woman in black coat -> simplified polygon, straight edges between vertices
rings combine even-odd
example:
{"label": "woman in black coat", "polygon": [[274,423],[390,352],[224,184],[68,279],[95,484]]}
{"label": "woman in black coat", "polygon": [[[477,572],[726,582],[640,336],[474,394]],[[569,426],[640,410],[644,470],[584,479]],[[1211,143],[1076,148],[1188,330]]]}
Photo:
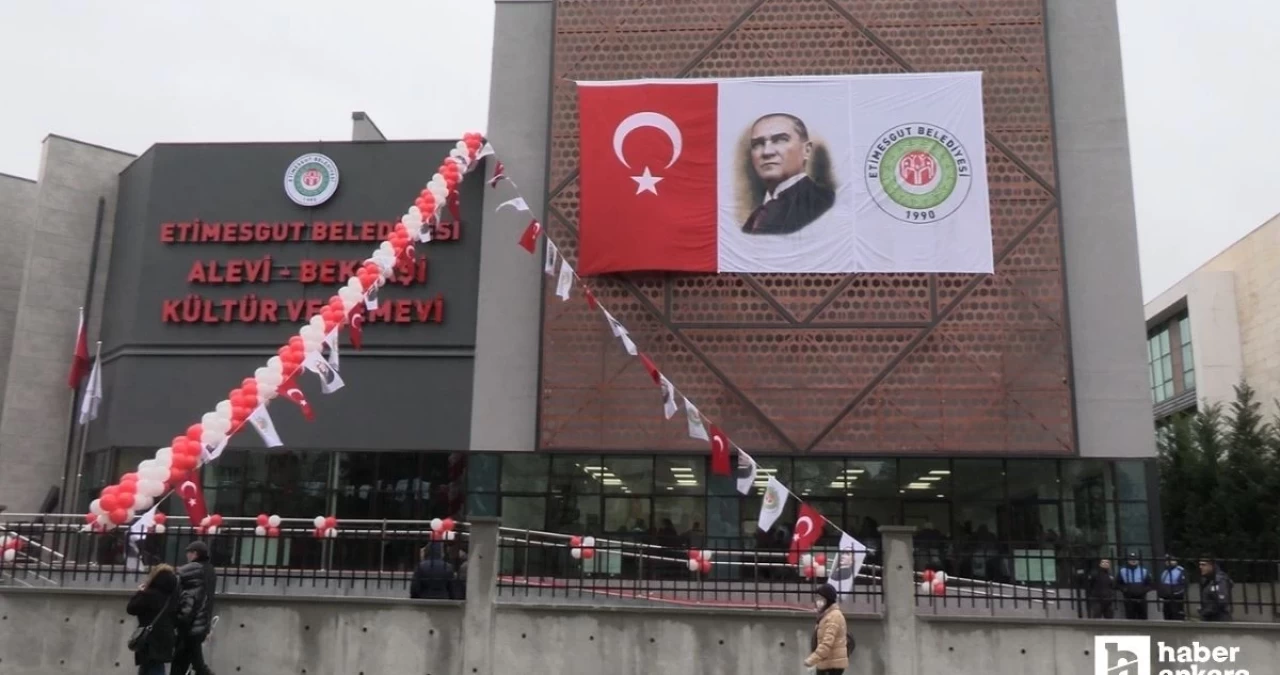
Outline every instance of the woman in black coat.
{"label": "woman in black coat", "polygon": [[165,664],[172,660],[176,643],[174,617],[177,610],[178,599],[177,592],[178,586],[176,574],[171,566],[163,564],[153,567],[148,578],[130,600],[127,607],[127,613],[138,618],[138,628],[151,627],[148,636],[135,652],[135,660],[139,675],[165,675]]}

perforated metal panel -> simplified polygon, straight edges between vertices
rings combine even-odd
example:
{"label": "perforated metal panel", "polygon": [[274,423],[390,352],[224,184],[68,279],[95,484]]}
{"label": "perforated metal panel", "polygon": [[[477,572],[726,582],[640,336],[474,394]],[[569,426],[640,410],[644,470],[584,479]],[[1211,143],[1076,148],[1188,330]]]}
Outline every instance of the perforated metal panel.
{"label": "perforated metal panel", "polygon": [[[572,263],[577,261],[577,116],[574,80],[983,70],[996,276],[987,278],[959,275],[803,275],[610,277],[590,281],[601,301],[614,312],[667,375],[738,443],[749,450],[853,454],[939,453],[1065,454],[1074,451],[1068,339],[1041,0],[558,0],[548,233]],[[598,314],[579,301],[563,303],[547,288],[539,448],[612,451],[684,451],[706,448],[686,438],[683,419],[663,420],[660,395],[636,359],[627,357]]]}

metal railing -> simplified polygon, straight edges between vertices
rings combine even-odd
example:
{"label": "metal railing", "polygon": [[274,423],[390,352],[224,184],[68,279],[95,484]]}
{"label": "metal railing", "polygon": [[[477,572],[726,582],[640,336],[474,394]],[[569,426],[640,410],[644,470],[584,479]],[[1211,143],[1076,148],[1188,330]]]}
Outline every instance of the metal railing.
{"label": "metal railing", "polygon": [[[803,575],[799,565],[788,563],[786,550],[746,547],[734,540],[714,541],[695,549],[679,543],[650,543],[617,535],[596,537],[589,559],[582,546],[575,557],[572,536],[556,533],[500,528],[498,596],[511,601],[551,601],[589,604],[690,606],[761,609],[811,609],[815,590],[828,581],[825,574]],[[884,604],[877,553],[872,549],[850,589],[842,598],[842,603],[850,612],[879,612]],[[839,552],[833,547],[817,547],[808,553],[834,561]],[[709,554],[709,566],[699,566],[689,561],[694,554]]]}
{"label": "metal railing", "polygon": [[[338,537],[317,538],[310,520],[283,518],[277,538],[256,535],[254,518],[226,518],[216,534],[199,534],[181,517],[169,517],[162,534],[152,532],[141,538],[122,528],[104,534],[84,531],[82,516],[5,514],[0,522],[0,539],[15,538],[22,544],[15,552],[0,556],[0,586],[37,588],[126,589],[137,587],[153,564],[164,563],[177,567],[186,562],[185,547],[196,538],[205,542],[218,572],[219,591],[246,593],[407,597],[414,569],[421,559],[421,549],[433,541],[429,521],[379,520],[340,521]],[[469,532],[465,523],[458,523],[453,540],[440,541],[446,562],[464,571]]]}
{"label": "metal railing", "polygon": [[[917,609],[937,614],[1037,616],[1062,619],[1077,618],[1157,620],[1200,620],[1202,583],[1197,557],[1175,557],[1175,564],[1181,567],[1181,574],[1170,572],[1165,560],[1139,554],[1130,572],[1121,572],[1129,566],[1126,554],[1101,555],[1074,548],[1031,543],[1005,542],[963,546],[916,542],[914,552]],[[1224,558],[1214,562],[1231,579],[1231,620],[1273,622],[1280,620],[1280,561]],[[1109,561],[1110,570],[1103,574],[1102,560]]]}

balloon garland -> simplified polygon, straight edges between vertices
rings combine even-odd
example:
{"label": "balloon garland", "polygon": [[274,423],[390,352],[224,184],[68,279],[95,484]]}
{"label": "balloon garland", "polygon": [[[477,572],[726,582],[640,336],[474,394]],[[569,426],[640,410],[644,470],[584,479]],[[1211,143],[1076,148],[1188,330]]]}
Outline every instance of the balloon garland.
{"label": "balloon garland", "polygon": [[[289,389],[309,358],[317,358],[326,340],[358,317],[368,299],[395,274],[398,266],[415,260],[414,242],[427,243],[443,209],[448,208],[456,221],[459,207],[459,183],[492,149],[481,134],[472,132],[462,137],[384,241],[317,314],[311,317],[252,377],[244,378],[213,410],[138,465],[136,470],[123,474],[117,483],[104,487],[85,515],[86,529],[105,532],[124,525],[169,495],[188,473],[202,465],[212,450],[221,448],[244,427],[253,411]],[[336,537],[336,519],[318,517],[317,536]],[[221,524],[221,516],[209,516],[209,523],[192,523],[202,531],[213,534]],[[268,517],[264,535],[275,528]],[[157,530],[164,522],[157,518]]]}

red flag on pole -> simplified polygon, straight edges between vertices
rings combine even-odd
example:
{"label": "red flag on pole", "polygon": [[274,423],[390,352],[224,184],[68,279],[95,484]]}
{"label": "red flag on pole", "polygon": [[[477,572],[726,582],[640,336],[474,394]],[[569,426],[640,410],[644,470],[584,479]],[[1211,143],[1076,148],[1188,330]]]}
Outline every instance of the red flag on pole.
{"label": "red flag on pole", "polygon": [[348,318],[349,324],[349,335],[352,346],[358,350],[362,348],[362,337],[363,325],[365,318],[363,313],[364,309],[362,305],[358,303],[352,307]]}
{"label": "red flag on pole", "polygon": [[519,245],[530,253],[534,253],[536,249],[536,243],[538,238],[541,233],[542,227],[538,220],[532,219],[519,240]]}
{"label": "red flag on pole", "polygon": [[207,515],[207,509],[199,475],[198,469],[192,469],[178,486],[176,491],[184,506],[192,527],[198,527]]}
{"label": "red flag on pole", "polygon": [[793,565],[798,563],[800,554],[810,549],[821,536],[824,526],[824,520],[821,514],[806,503],[802,502],[796,523],[788,556],[788,562]]}
{"label": "red flag on pole", "polygon": [[733,475],[730,463],[729,449],[730,445],[727,435],[715,425],[711,424],[708,429],[711,451],[711,470],[713,474],[726,476]]}
{"label": "red flag on pole", "polygon": [[88,348],[87,329],[83,306],[79,312],[79,321],[76,341],[73,354],[73,358],[68,377],[68,384],[71,389],[77,389],[80,383],[89,371],[91,363]]}

